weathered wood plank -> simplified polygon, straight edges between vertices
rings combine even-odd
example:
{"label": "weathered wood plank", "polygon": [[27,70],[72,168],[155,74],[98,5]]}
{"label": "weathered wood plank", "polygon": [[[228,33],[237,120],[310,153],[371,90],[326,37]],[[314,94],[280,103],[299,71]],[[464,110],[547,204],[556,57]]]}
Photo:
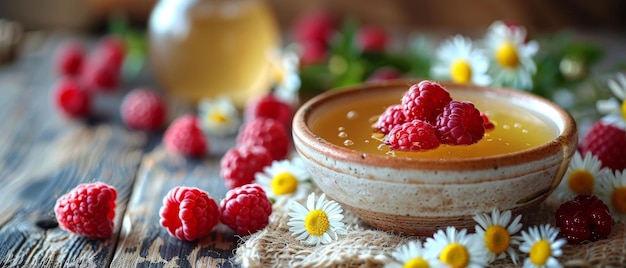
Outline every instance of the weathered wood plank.
{"label": "weathered wood plank", "polygon": [[193,242],[184,242],[170,236],[166,230],[159,225],[159,210],[162,204],[162,200],[169,190],[180,185],[197,187],[206,191],[219,202],[225,195],[227,190],[219,174],[219,158],[226,149],[234,145],[234,140],[230,139],[211,140],[212,148],[212,155],[202,159],[188,159],[167,153],[162,146],[158,146],[150,153],[143,158],[131,199],[128,206],[120,235],[119,245],[112,261],[112,267],[124,266],[143,267],[204,267],[231,266],[229,258],[237,244],[237,239],[233,232],[221,224],[208,236]]}
{"label": "weathered wood plank", "polygon": [[[0,266],[7,267],[107,267],[112,259],[126,205],[129,199],[137,169],[147,140],[145,134],[128,131],[117,123],[111,124],[100,122],[90,124],[65,120],[52,107],[50,99],[51,88],[56,78],[50,67],[53,51],[62,39],[45,37],[42,43],[33,45],[32,50],[25,52],[19,60],[12,65],[4,66],[0,76],[0,186]],[[111,239],[91,240],[67,232],[57,227],[53,210],[57,198],[78,184],[100,180],[116,187],[119,195],[115,223],[117,229]],[[104,113],[112,113],[116,111],[114,107]]]}

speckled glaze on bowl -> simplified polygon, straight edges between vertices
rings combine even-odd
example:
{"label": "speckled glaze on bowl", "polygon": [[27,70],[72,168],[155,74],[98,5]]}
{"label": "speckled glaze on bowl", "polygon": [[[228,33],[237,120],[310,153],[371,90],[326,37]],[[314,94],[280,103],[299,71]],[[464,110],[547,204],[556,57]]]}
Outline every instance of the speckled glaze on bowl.
{"label": "speckled glaze on bowl", "polygon": [[556,126],[558,134],[554,139],[540,146],[518,152],[493,156],[450,160],[397,158],[379,154],[367,154],[328,142],[312,131],[308,124],[329,105],[341,105],[341,102],[357,100],[361,97],[375,98],[388,94],[401,94],[417,81],[404,80],[365,84],[321,94],[302,105],[295,115],[293,123],[293,135],[295,148],[304,161],[314,180],[323,192],[370,225],[379,229],[407,234],[428,236],[439,229],[449,226],[460,228],[473,228],[475,224],[471,217],[477,213],[489,213],[494,207],[503,210],[512,210],[514,214],[522,213],[545,200],[560,182],[575,151],[578,140],[575,122],[570,115],[555,104],[534,95],[517,90],[442,83],[452,95],[456,90],[475,91],[503,101],[521,105],[530,111],[543,115]]}

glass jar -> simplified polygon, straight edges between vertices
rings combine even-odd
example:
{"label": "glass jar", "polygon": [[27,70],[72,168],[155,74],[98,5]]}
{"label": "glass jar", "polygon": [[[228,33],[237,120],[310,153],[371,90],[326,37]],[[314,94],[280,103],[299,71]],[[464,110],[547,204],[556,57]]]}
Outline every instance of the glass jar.
{"label": "glass jar", "polygon": [[270,54],[280,48],[280,37],[278,28],[270,8],[262,0],[160,0],[152,12],[149,23],[149,45],[151,66],[158,81],[164,88],[168,95],[194,105],[203,98],[214,98],[221,95],[229,96],[237,107],[242,108],[250,98],[266,93],[270,88]]}

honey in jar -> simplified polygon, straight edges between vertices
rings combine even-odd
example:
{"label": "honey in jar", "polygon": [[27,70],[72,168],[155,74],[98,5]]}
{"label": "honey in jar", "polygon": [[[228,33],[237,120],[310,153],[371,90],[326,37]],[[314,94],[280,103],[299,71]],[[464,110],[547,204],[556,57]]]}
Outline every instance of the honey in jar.
{"label": "honey in jar", "polygon": [[149,45],[151,66],[156,77],[169,96],[194,104],[203,98],[213,98],[223,95],[228,96],[241,109],[250,98],[270,91],[270,54],[279,48],[280,39],[278,30],[271,11],[264,1],[252,0],[160,0],[152,12],[149,24]]}

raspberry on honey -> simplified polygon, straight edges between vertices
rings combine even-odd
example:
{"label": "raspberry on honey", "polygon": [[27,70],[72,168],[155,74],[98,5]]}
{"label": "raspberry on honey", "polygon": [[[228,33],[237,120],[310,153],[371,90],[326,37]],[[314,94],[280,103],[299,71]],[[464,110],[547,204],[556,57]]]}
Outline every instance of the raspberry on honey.
{"label": "raspberry on honey", "polygon": [[409,89],[403,96],[401,100],[402,105],[409,119],[409,120],[416,119],[422,120],[432,124],[434,124],[437,117],[443,109],[452,99],[449,94],[448,91],[439,84],[428,80],[424,80],[419,83],[412,86]]}
{"label": "raspberry on honey", "polygon": [[384,142],[389,145],[392,150],[409,151],[417,151],[428,150],[436,148],[440,145],[439,139],[438,139],[435,128],[430,124],[424,121],[418,120],[414,120],[394,127],[385,137]]}
{"label": "raspberry on honey", "polygon": [[437,118],[436,125],[442,143],[453,145],[468,145],[476,143],[484,136],[485,130],[484,120],[481,114],[471,102],[453,100],[445,106],[441,113]]}

